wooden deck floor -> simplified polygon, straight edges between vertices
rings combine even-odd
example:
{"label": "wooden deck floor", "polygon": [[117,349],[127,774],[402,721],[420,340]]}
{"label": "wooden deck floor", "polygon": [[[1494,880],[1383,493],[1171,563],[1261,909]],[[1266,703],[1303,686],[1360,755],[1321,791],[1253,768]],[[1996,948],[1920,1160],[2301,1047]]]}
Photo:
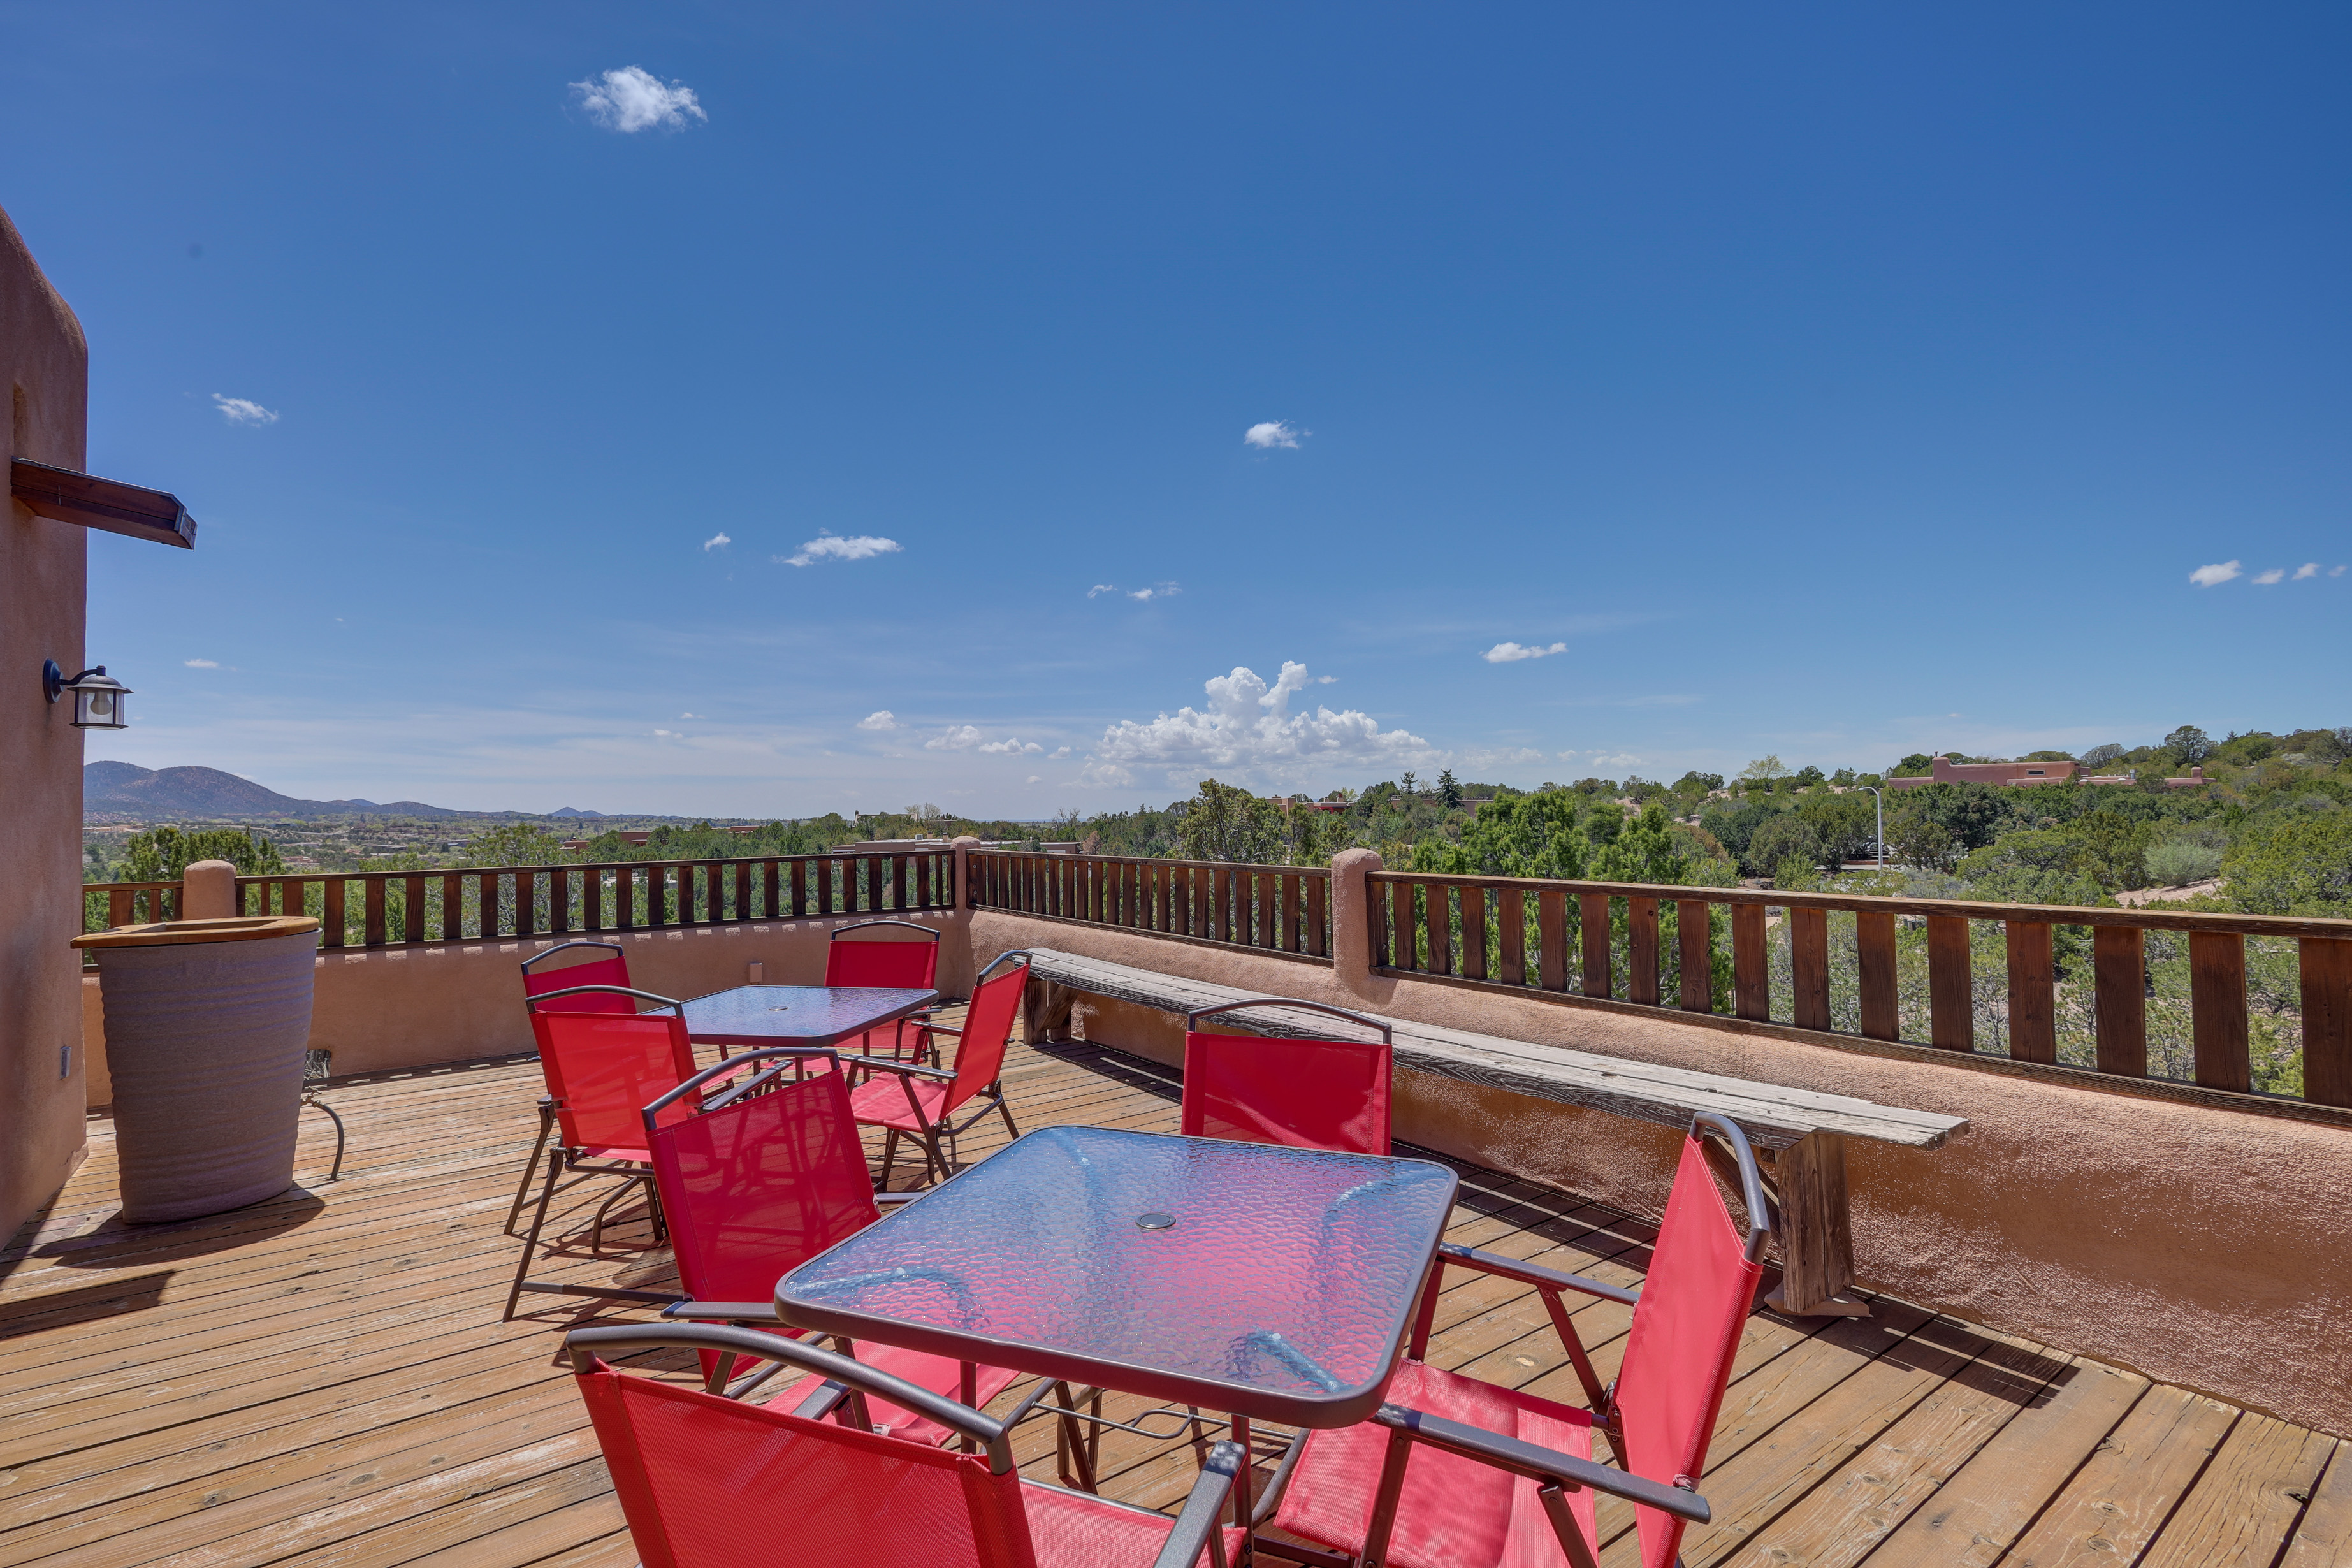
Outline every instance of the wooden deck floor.
{"label": "wooden deck floor", "polygon": [[[345,1175],[226,1216],[133,1229],[116,1222],[111,1127],[94,1121],[89,1162],[0,1262],[0,1564],[112,1565],[626,1565],[635,1561],[577,1396],[557,1360],[561,1332],[596,1309],[558,1300],[532,1320],[498,1321],[518,1245],[500,1229],[534,1123],[536,1064],[520,1061],[355,1082],[330,1091],[352,1128]],[[1881,1298],[1870,1321],[1751,1318],[1703,1487],[1717,1516],[1685,1546],[1691,1568],[1710,1564],[2352,1564],[2352,1448],[2334,1439]],[[1640,1277],[1649,1227],[1601,1205],[1466,1167],[1454,1239],[1627,1283]],[[1006,1080],[1024,1128],[1070,1121],[1173,1131],[1173,1075],[1131,1058],[1079,1045],[1016,1050]],[[1433,1360],[1576,1401],[1564,1359],[1534,1297],[1502,1281],[1452,1272]],[[1105,1449],[1106,1493],[1173,1507],[1190,1484],[1189,1448],[1122,1438]],[[1577,1315],[1604,1377],[1613,1374],[1625,1310],[1593,1302]],[[325,1119],[309,1114],[300,1169],[314,1184],[331,1149]],[[1633,1563],[1627,1513],[1602,1500],[1611,1564]],[[1024,1427],[1024,1466],[1051,1479],[1051,1430]],[[559,1266],[612,1279],[612,1259]],[[982,1131],[967,1142],[968,1158],[1002,1140]]]}

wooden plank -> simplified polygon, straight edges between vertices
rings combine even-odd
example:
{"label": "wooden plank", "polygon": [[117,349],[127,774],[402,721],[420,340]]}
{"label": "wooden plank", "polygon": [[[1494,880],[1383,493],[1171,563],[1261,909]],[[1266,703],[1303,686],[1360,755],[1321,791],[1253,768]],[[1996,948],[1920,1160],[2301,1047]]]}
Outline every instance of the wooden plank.
{"label": "wooden plank", "polygon": [[1895,927],[1894,914],[1872,911],[1856,915],[1860,1034],[1868,1038],[1893,1040],[1899,1038]]}
{"label": "wooden plank", "polygon": [[1414,885],[1399,880],[1390,886],[1391,902],[1391,965],[1401,970],[1415,971],[1421,968],[1420,955],[1421,946]]}
{"label": "wooden plank", "polygon": [[2227,1405],[2176,1388],[2152,1388],[2106,1438],[2003,1560],[2016,1563],[2136,1563],[2234,1423],[2238,1412]]}
{"label": "wooden plank", "polygon": [[821,857],[815,862],[814,912],[821,917],[835,913],[835,901],[833,894],[833,878],[834,861],[831,857]]}
{"label": "wooden plank", "polygon": [[1328,913],[1328,910],[1329,878],[1326,872],[1307,876],[1305,884],[1307,912],[1307,953],[1318,957],[1329,957]]}
{"label": "wooden plank", "polygon": [[[2294,1528],[2336,1443],[2334,1439],[2251,1411],[2241,1417],[2214,1457],[2165,1522],[2153,1546],[2139,1559],[2136,1568],[2202,1568],[2214,1563],[2267,1563]],[[2243,942],[2234,933],[2223,933],[2230,941]]]}
{"label": "wooden plank", "polygon": [[534,935],[539,930],[537,916],[537,874],[529,868],[516,871],[513,879],[515,905],[514,933],[519,936]]}
{"label": "wooden plank", "polygon": [[550,905],[551,922],[549,929],[554,934],[568,934],[573,930],[572,901],[572,872],[569,867],[558,867],[550,871]]}
{"label": "wooden plank", "polygon": [[2008,976],[2008,1049],[2012,1059],[2050,1064],[2056,1062],[2053,948],[2051,924],[2036,921],[2011,921],[2005,922]]}
{"label": "wooden plank", "polygon": [[1731,907],[1732,921],[1735,1016],[1756,1021],[1769,1021],[1769,950],[1766,907],[1741,903]]}
{"label": "wooden plank", "polygon": [[1853,1281],[1853,1249],[1843,1137],[1832,1132],[1815,1131],[1779,1152],[1776,1169],[1780,1225],[1775,1235],[1782,1253],[1783,1283],[1767,1300],[1789,1316],[1821,1313],[1867,1316],[1867,1309],[1843,1300]]}
{"label": "wooden plank", "polygon": [[1487,900],[1486,889],[1465,884],[1459,889],[1462,934],[1461,973],[1471,979],[1486,979],[1488,969]]}
{"label": "wooden plank", "polygon": [[2149,1387],[2145,1378],[2077,1359],[2062,1371],[2041,1394],[1864,1559],[1870,1568],[1990,1568]]}
{"label": "wooden plank", "polygon": [[[388,936],[384,877],[378,875],[365,878],[362,883],[362,942],[365,946],[373,947],[384,944]],[[343,911],[339,908],[335,910],[336,918],[330,925],[340,939],[343,934]],[[342,900],[337,898],[331,901],[339,906]]]}
{"label": "wooden plank", "polygon": [[[931,854],[926,853],[916,857],[914,862],[916,883],[915,889],[916,907],[927,910],[940,906],[933,895],[933,880],[935,865],[939,858]],[[943,872],[939,879],[942,885],[949,879]]]}
{"label": "wooden plank", "polygon": [[877,855],[866,858],[866,910],[879,913],[887,909],[885,883],[886,858]]}
{"label": "wooden plank", "polygon": [[591,934],[602,931],[605,928],[604,889],[605,870],[601,866],[584,868],[583,874],[583,915],[582,931]]}
{"label": "wooden plank", "polygon": [[2243,937],[2231,932],[2191,932],[2189,945],[2195,1082],[2209,1088],[2244,1092],[2252,1090]]}
{"label": "wooden plank", "polygon": [[2352,1441],[2338,1443],[2319,1484],[2291,1536],[2277,1568],[2338,1568],[2352,1561]]}
{"label": "wooden plank", "polygon": [[781,915],[780,900],[783,891],[781,860],[769,858],[760,862],[761,913],[769,920],[775,920]]}
{"label": "wooden plank", "polygon": [[133,923],[133,894],[129,890],[117,889],[108,895],[108,922],[110,927],[119,927]]}
{"label": "wooden plank", "polygon": [[[1565,1103],[1589,1105],[1682,1129],[1696,1110],[1714,1110],[1738,1123],[1755,1142],[1780,1149],[1817,1130],[1930,1149],[1967,1124],[1964,1119],[1875,1104],[1865,1100],[1508,1039],[1387,1016],[1395,1037],[1396,1060],[1402,1067]],[[1178,1014],[1255,994],[1221,985],[1046,949],[1032,949],[1033,975],[1067,988]],[[1253,1026],[1269,1035],[1322,1038],[1333,1026],[1324,1015],[1267,1010],[1252,1014]]]}
{"label": "wooden plank", "polygon": [[1658,899],[1651,896],[1635,896],[1627,898],[1628,927],[1628,999],[1635,1004],[1655,1005],[1660,1002],[1660,968]]}
{"label": "wooden plank", "polygon": [[420,874],[411,874],[404,879],[404,940],[412,942],[428,939],[431,929],[426,918],[426,878]]}
{"label": "wooden plank", "polygon": [[1444,884],[1427,884],[1422,889],[1428,941],[1428,970],[1434,974],[1458,974],[1454,953],[1454,919],[1450,895],[1452,889]]}
{"label": "wooden plank", "polygon": [[[1590,997],[1611,998],[1613,994],[1610,898],[1604,894],[1579,894],[1581,994]],[[1557,986],[1547,980],[1545,989],[1566,989],[1564,981]],[[1549,976],[1550,960],[1547,952],[1546,964]]]}
{"label": "wooden plank", "polygon": [[2146,1025],[2146,977],[2143,933],[2136,928],[2099,927],[2094,931],[2096,1067],[2100,1072],[2136,1078],[2147,1077]]}
{"label": "wooden plank", "polygon": [[1255,885],[1257,926],[1253,945],[1264,948],[1278,947],[1276,903],[1276,874],[1264,871],[1255,871],[1249,874]]}
{"label": "wooden plank", "polygon": [[1679,900],[1675,901],[1677,923],[1677,951],[1679,973],[1679,1005],[1684,1011],[1713,1013],[1711,920],[1708,903],[1702,900]]}
{"label": "wooden plank", "polygon": [[1527,984],[1526,957],[1526,912],[1524,890],[1513,887],[1496,890],[1495,921],[1496,931],[1497,980],[1506,984],[1521,985]]}
{"label": "wooden plank", "polygon": [[[340,949],[347,946],[348,921],[346,907],[347,881],[341,877],[330,877],[325,880],[322,902],[321,947],[329,949]],[[363,882],[363,899],[368,889]]]}
{"label": "wooden plank", "polygon": [[442,941],[455,942],[462,939],[464,909],[463,878],[457,873],[445,873],[441,879],[442,899]]}
{"label": "wooden plank", "polygon": [[2319,1104],[2352,1107],[2352,941],[2305,939],[2298,943],[2301,1009],[2304,1030],[2304,1091],[2305,1099]]}
{"label": "wooden plank", "polygon": [[1969,922],[1958,917],[1933,916],[1927,921],[1930,991],[1930,1043],[1939,1048],[1966,1052],[1974,1050],[1973,988]]}

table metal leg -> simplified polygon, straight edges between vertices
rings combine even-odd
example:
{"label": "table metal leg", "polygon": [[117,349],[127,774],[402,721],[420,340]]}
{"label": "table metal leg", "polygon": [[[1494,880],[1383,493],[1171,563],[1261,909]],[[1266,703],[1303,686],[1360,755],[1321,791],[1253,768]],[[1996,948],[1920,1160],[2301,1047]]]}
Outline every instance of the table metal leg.
{"label": "table metal leg", "polygon": [[1250,1424],[1247,1417],[1236,1414],[1233,1419],[1233,1438],[1241,1449],[1241,1463],[1233,1487],[1234,1521],[1244,1532],[1240,1553],[1239,1568],[1255,1563],[1255,1533],[1252,1528],[1254,1465]]}

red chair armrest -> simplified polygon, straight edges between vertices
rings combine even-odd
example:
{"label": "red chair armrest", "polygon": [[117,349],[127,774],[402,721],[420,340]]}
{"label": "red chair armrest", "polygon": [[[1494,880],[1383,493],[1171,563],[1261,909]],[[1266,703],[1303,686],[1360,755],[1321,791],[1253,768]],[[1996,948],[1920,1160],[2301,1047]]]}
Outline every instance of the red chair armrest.
{"label": "red chair armrest", "polygon": [[1407,1433],[1414,1440],[1534,1479],[1602,1491],[1699,1523],[1709,1522],[1712,1511],[1704,1498],[1692,1491],[1484,1429],[1395,1405],[1383,1405],[1372,1417],[1378,1425]]}
{"label": "red chair armrest", "polygon": [[849,1054],[840,1058],[845,1068],[854,1066],[895,1073],[907,1077],[921,1077],[951,1083],[956,1079],[953,1072],[916,1064]]}
{"label": "red chair armrest", "polygon": [[759,1303],[740,1302],[706,1302],[690,1300],[672,1303],[662,1310],[661,1317],[673,1321],[753,1321],[772,1322],[780,1321],[772,1302]]}
{"label": "red chair armrest", "polygon": [[1570,1289],[1631,1306],[1639,1300],[1638,1290],[1545,1268],[1455,1244],[1440,1243],[1436,1254],[1446,1264],[1465,1267],[1548,1289]]}

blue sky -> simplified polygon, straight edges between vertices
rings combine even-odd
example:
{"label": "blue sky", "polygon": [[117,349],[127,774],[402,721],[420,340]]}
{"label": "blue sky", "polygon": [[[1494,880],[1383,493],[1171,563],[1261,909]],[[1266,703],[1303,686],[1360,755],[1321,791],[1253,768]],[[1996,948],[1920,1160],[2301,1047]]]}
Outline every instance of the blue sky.
{"label": "blue sky", "polygon": [[1204,776],[1318,791],[1419,771],[1509,782],[1736,768],[1756,755],[1866,767],[1931,747],[1993,752],[2351,721],[2343,681],[2352,551],[2349,14],[2339,7],[1129,6],[0,5],[0,197],[90,336],[92,469],[178,491],[203,528],[194,553],[92,536],[89,652],[137,689],[133,731],[92,738],[91,757],[226,767],[289,792],[500,808],[801,815],[934,803],[1013,816],[1171,799]]}

